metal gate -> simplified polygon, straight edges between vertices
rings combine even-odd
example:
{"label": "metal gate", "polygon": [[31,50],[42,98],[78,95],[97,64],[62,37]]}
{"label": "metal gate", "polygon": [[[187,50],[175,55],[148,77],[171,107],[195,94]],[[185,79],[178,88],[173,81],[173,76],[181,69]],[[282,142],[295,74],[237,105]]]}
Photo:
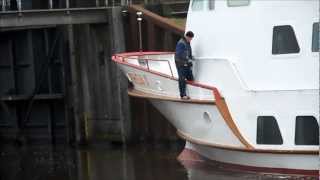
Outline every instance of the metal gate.
{"label": "metal gate", "polygon": [[64,76],[63,78],[64,46],[62,39],[58,37],[57,28],[46,28],[42,29],[36,29],[16,31],[0,32],[0,48],[1,50],[0,63],[0,137],[7,139],[11,139],[19,137],[23,137],[28,140],[32,139],[48,141],[53,141],[59,139],[64,140],[66,135],[66,131],[64,99]]}

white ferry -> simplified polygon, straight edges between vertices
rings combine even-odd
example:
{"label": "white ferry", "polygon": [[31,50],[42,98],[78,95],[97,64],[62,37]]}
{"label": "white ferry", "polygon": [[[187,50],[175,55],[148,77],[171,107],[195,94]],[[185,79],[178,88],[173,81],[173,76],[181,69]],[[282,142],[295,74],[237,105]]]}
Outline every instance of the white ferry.
{"label": "white ferry", "polygon": [[195,37],[191,43],[195,60],[193,68],[195,81],[187,83],[187,94],[192,98],[188,100],[181,100],[179,94],[178,77],[174,59],[174,52],[136,52],[116,54],[112,58],[121,68],[133,85],[133,88],[128,91],[129,95],[149,99],[152,103],[175,127],[179,136],[186,140],[186,151],[197,153],[205,158],[221,162],[265,171],[270,170],[303,173],[316,173],[319,168],[319,30],[319,0],[191,0],[187,19],[186,30],[194,31]]}

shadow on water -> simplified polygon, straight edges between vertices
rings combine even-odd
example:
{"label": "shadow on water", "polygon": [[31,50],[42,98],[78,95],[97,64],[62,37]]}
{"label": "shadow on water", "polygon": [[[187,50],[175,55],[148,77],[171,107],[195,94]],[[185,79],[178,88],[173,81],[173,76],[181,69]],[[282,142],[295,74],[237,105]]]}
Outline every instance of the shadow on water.
{"label": "shadow on water", "polygon": [[[286,175],[262,174],[236,171],[223,169],[218,163],[191,167],[184,167],[176,158],[183,148],[183,145],[171,144],[155,145],[143,145],[131,146],[125,149],[120,146],[108,145],[99,145],[83,148],[72,148],[68,146],[60,145],[56,146],[42,145],[32,145],[21,147],[8,145],[1,147],[0,156],[0,180],[165,180],[210,180],[214,179],[221,180],[262,179],[260,180],[271,179],[300,179],[301,177],[290,176]],[[314,177],[305,177],[302,179],[317,179]]]}

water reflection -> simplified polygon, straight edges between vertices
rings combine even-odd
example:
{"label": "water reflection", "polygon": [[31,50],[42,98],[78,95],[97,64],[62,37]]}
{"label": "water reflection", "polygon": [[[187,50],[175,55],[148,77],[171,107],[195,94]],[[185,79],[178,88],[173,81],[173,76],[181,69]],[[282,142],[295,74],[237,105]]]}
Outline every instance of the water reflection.
{"label": "water reflection", "polygon": [[[294,179],[301,178],[292,176],[252,173],[248,173],[232,170],[223,169],[219,164],[194,164],[186,166],[177,161],[176,157],[183,147],[182,145],[177,145],[168,144],[155,146],[149,145],[142,145],[131,147],[124,149],[120,146],[111,146],[101,145],[88,148],[71,148],[63,145],[53,146],[36,145],[23,147],[9,146],[10,145],[1,147],[0,158],[0,180],[95,180],[168,180],[210,180],[215,179],[219,180],[262,179]],[[314,177],[307,177],[306,179],[317,179]]]}

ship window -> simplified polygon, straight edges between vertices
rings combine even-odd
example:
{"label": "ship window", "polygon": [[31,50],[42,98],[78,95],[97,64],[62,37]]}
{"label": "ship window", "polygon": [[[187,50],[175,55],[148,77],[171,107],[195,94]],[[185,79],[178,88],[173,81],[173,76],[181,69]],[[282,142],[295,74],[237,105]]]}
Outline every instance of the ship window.
{"label": "ship window", "polygon": [[214,10],[215,6],[215,0],[209,0],[209,10]]}
{"label": "ship window", "polygon": [[208,0],[193,0],[192,3],[191,7],[193,11],[199,11],[203,10],[204,6],[204,2]]}
{"label": "ship window", "polygon": [[277,145],[279,144],[283,144],[283,141],[278,124],[274,116],[259,116],[257,120],[257,136],[256,138],[257,144],[273,144]]}
{"label": "ship window", "polygon": [[248,6],[250,2],[250,0],[228,0],[227,3],[229,7],[235,7],[244,6]]}
{"label": "ship window", "polygon": [[296,127],[295,136],[295,144],[298,145],[319,145],[319,126],[317,121],[315,117],[313,116],[297,116],[296,118],[296,122],[295,129]]}
{"label": "ship window", "polygon": [[320,34],[319,29],[319,23],[314,23],[313,26],[312,44],[312,52],[319,52],[319,45],[320,41],[319,32]]}
{"label": "ship window", "polygon": [[272,54],[276,55],[279,54],[283,54],[298,53],[300,52],[300,48],[297,41],[294,31],[292,27],[288,25],[283,25],[285,26],[275,26],[273,29],[273,37],[272,50]]}

